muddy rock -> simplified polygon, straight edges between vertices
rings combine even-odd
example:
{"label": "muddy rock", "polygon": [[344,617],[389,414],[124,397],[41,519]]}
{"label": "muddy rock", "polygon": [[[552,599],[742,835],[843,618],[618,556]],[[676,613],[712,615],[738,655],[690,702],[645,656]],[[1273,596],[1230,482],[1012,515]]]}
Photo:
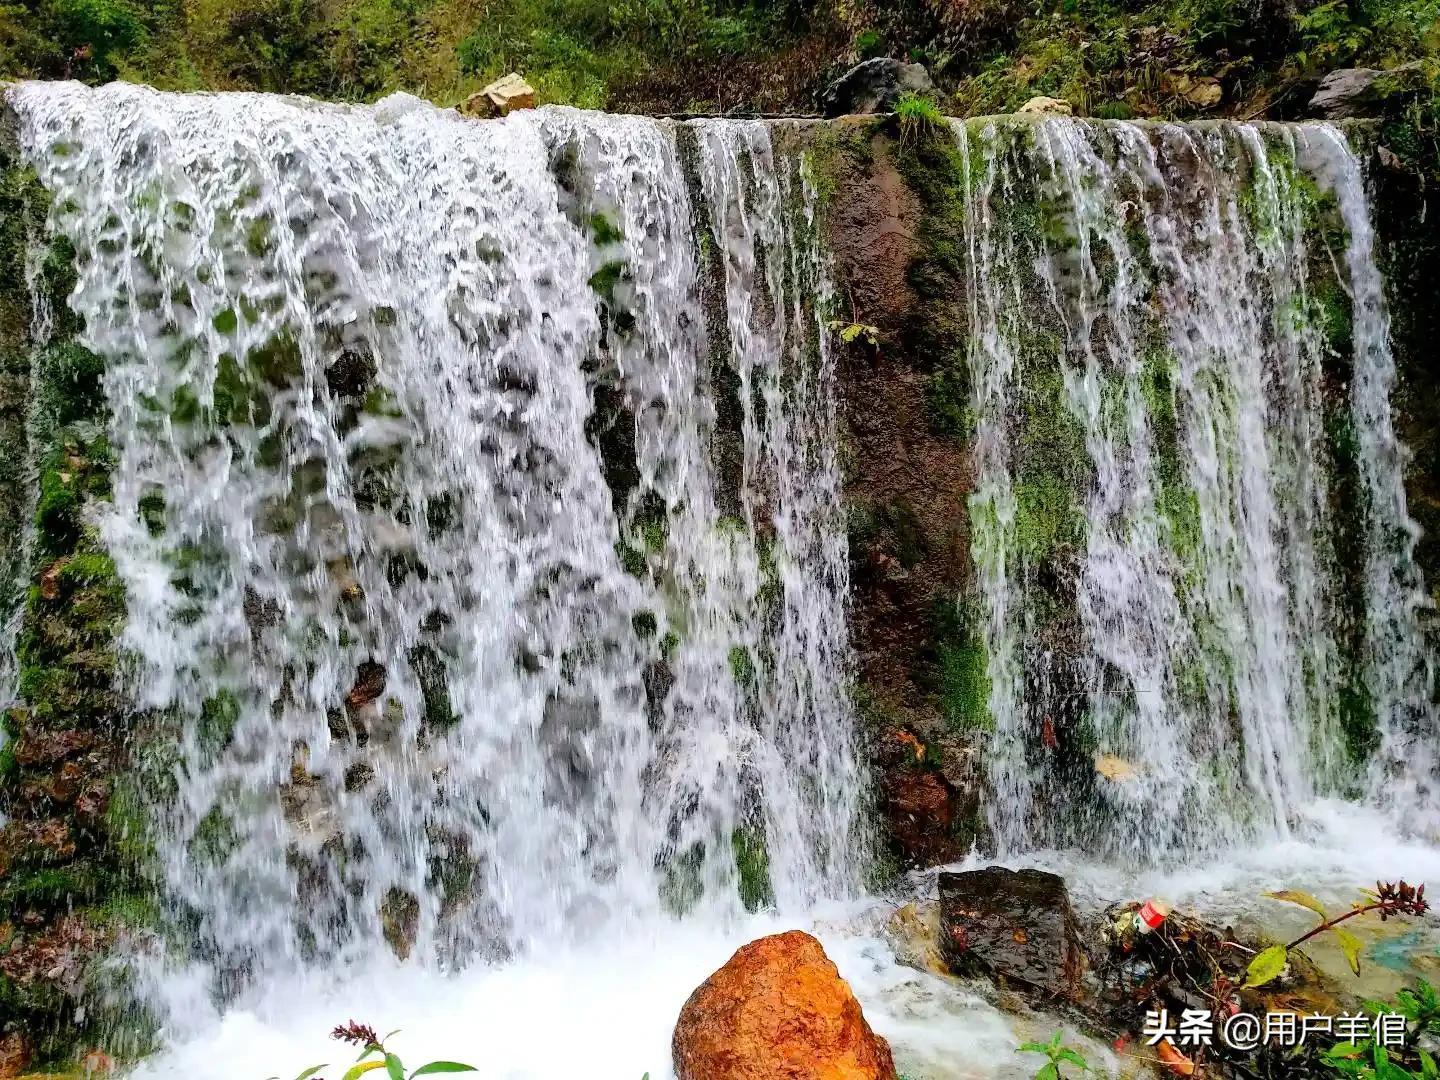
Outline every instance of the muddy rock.
{"label": "muddy rock", "polygon": [[857,65],[830,86],[822,96],[822,111],[826,117],[892,112],[905,92],[924,93],[934,90],[930,75],[922,65],[888,58],[874,58]]}
{"label": "muddy rock", "polygon": [[682,1009],[671,1042],[677,1080],[895,1080],[897,1074],[887,1042],[872,1032],[852,992],[815,938],[799,930],[761,938],[744,946],[693,993]]}
{"label": "muddy rock", "polygon": [[956,974],[983,975],[1043,1001],[1079,1002],[1083,996],[1082,981],[1085,965],[1078,925],[1063,878],[1034,868],[1016,871],[997,866],[981,870],[939,874],[941,946],[947,964]]}

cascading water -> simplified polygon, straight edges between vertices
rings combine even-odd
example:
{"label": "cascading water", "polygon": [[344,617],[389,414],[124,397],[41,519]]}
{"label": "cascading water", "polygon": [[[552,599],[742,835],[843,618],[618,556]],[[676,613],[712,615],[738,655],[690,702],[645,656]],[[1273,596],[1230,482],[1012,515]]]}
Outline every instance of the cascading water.
{"label": "cascading water", "polygon": [[[796,158],[776,155],[762,123],[671,123],[546,109],[482,126],[400,96],[360,110],[253,96],[170,96],[135,87],[24,86],[12,92],[28,157],[55,199],[51,226],[75,244],[85,344],[105,359],[117,465],[104,538],[127,586],[135,703],[172,727],[180,752],[171,787],[154,800],[165,894],[196,940],[188,964],[228,998],[263,992],[273,974],[303,968],[338,972],[389,947],[447,967],[625,931],[701,907],[717,919],[766,900],[794,909],[855,885],[860,787],[846,700],[845,573],[831,367],[821,319],[827,287],[810,186]],[[695,160],[693,200],[681,145]]]}
{"label": "cascading water", "polygon": [[[279,1015],[266,998],[358,1002],[375,1017],[436,1011],[431,1036],[453,1036],[458,1015],[484,1015],[495,1076],[554,1076],[633,1066],[638,1023],[651,1067],[664,1060],[674,1005],[733,949],[744,907],[812,919],[817,901],[856,893],[868,852],[849,689],[848,576],[827,259],[801,129],[752,121],[664,121],[547,109],[480,124],[400,95],[357,109],[255,95],[167,95],[137,87],[24,84],[9,91],[25,156],[52,197],[50,229],[74,245],[82,342],[103,359],[114,456],[113,499],[97,524],[126,586],[126,690],[144,730],[136,785],[148,803],[167,924],[190,948],[133,960],[182,1048],[159,1069],[181,1074],[229,1054],[253,1064],[315,1017]],[[985,647],[989,720],[987,816],[1002,853],[1053,845],[1144,861],[1247,839],[1283,840],[1316,796],[1363,798],[1433,830],[1431,668],[1420,638],[1421,592],[1388,398],[1395,375],[1361,169],[1340,131],[1325,126],[1155,125],[1048,119],[956,123],[968,269],[969,368],[977,484],[969,506],[978,595],[960,598]],[[827,941],[867,1006],[898,993],[903,1008],[879,1015],[939,1077],[1009,1057],[1013,1030],[953,989],[899,969],[852,907],[848,935]],[[32,368],[44,369],[49,314],[36,304]],[[556,1040],[543,1015],[555,1000],[581,1038]],[[934,1034],[959,1015],[970,1059]],[[29,444],[47,419],[32,402]]]}
{"label": "cascading water", "polygon": [[[1429,672],[1415,613],[1422,602],[1388,397],[1394,374],[1359,162],[1335,128],[1229,125],[1190,127],[1047,120],[1026,129],[983,121],[955,126],[967,167],[974,398],[980,480],[972,503],[993,719],[990,820],[1001,848],[1066,843],[1154,860],[1164,852],[1286,832],[1298,811],[1316,796],[1363,789],[1345,747],[1368,720],[1380,734],[1370,785],[1398,793],[1405,816],[1423,828],[1434,822],[1433,763],[1419,733],[1433,730]],[[1345,609],[1346,580],[1363,561],[1359,619]]]}

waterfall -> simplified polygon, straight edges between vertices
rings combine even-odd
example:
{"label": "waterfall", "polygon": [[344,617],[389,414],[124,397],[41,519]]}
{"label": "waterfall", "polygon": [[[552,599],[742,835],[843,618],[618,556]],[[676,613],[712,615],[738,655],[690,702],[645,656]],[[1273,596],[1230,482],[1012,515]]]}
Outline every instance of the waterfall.
{"label": "waterfall", "polygon": [[811,184],[798,154],[779,152],[760,122],[677,123],[548,109],[481,124],[398,95],[364,109],[254,95],[174,96],[139,87],[24,84],[11,92],[27,157],[54,198],[51,228],[75,244],[85,345],[104,358],[115,456],[114,501],[100,527],[128,591],[128,693],[177,747],[150,804],[167,907],[195,939],[189,962],[228,997],[263,992],[268,972],[341,969],[387,948],[444,967],[602,935],[687,913],[721,919],[763,903],[794,910],[855,887],[861,789],[847,701],[846,562],[826,306],[829,287]]}
{"label": "waterfall", "polygon": [[[1050,119],[1030,125],[958,121],[954,130],[965,162],[972,327],[970,358],[979,478],[971,503],[994,736],[990,758],[990,823],[1001,848],[1072,843],[1150,860],[1172,851],[1287,833],[1304,806],[1319,795],[1382,795],[1422,828],[1433,819],[1433,754],[1420,748],[1434,729],[1429,673],[1415,612],[1423,603],[1389,402],[1394,372],[1360,166],[1339,130],[1321,125],[1150,125]],[[1379,741],[1366,781],[1368,739]]]}

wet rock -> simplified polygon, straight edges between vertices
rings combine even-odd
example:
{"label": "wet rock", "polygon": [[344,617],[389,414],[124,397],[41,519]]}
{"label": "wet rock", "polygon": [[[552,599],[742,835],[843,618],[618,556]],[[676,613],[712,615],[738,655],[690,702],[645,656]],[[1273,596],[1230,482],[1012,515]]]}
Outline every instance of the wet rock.
{"label": "wet rock", "polygon": [[349,793],[353,793],[362,789],[374,778],[375,772],[373,766],[365,762],[358,762],[347,767],[344,776],[344,788]]}
{"label": "wet rock", "polygon": [[955,813],[950,789],[938,772],[917,765],[889,769],[883,777],[885,812],[891,838],[909,866],[935,865],[956,861],[966,853],[954,834]]}
{"label": "wet rock", "polygon": [[1043,999],[1077,1002],[1083,997],[1081,985],[1085,964],[1078,926],[1063,878],[1034,868],[1017,871],[990,866],[983,870],[940,874],[939,885],[942,953],[956,974],[982,974]]}
{"label": "wet rock", "polygon": [[935,89],[927,70],[921,65],[888,58],[874,58],[857,65],[828,87],[821,98],[822,112],[828,117],[847,115],[892,112],[905,92],[926,93]]}
{"label": "wet rock", "polygon": [[414,946],[419,920],[419,903],[415,897],[397,887],[392,887],[387,893],[380,910],[383,936],[397,958],[403,961],[409,958]]}
{"label": "wet rock", "polygon": [[463,115],[483,118],[503,116],[517,109],[526,109],[535,107],[535,90],[517,73],[512,72],[471,95],[458,108]]}
{"label": "wet rock", "polygon": [[896,910],[885,924],[885,936],[900,964],[937,975],[949,975],[950,971],[940,944],[941,929],[939,904],[929,901],[908,903]]}
{"label": "wet rock", "polygon": [[1408,64],[1388,71],[1364,68],[1339,69],[1326,74],[1309,103],[1309,114],[1320,119],[1335,120],[1374,116],[1383,113],[1386,98],[1417,87],[1423,78],[1423,68],[1417,64]]}
{"label": "wet rock", "polygon": [[1068,101],[1051,97],[1037,96],[1028,100],[1017,112],[1024,114],[1038,114],[1073,115],[1073,108]]}
{"label": "wet rock", "polygon": [[852,992],[815,938],[799,930],[757,939],[743,947],[690,996],[681,1011],[671,1044],[677,1080],[893,1080],[896,1072],[887,1042],[872,1032]]}
{"label": "wet rock", "polygon": [[[15,741],[14,750],[16,761],[24,767],[39,767],[53,765],[68,757],[88,751],[95,744],[95,737],[85,732],[74,730],[55,732],[38,731],[22,727],[23,723],[9,720],[9,730],[21,729],[24,733]],[[24,710],[12,710],[12,717]]]}
{"label": "wet rock", "polygon": [[363,397],[373,381],[377,372],[376,364],[370,355],[348,348],[325,370],[326,381],[331,393],[339,397],[356,398]]}
{"label": "wet rock", "polygon": [[0,1037],[0,1080],[17,1077],[25,1073],[32,1059],[32,1048],[23,1033],[16,1031]]}
{"label": "wet rock", "polygon": [[367,660],[359,665],[355,682],[346,697],[346,706],[351,710],[357,710],[377,700],[386,688],[386,670],[384,666],[372,660]]}

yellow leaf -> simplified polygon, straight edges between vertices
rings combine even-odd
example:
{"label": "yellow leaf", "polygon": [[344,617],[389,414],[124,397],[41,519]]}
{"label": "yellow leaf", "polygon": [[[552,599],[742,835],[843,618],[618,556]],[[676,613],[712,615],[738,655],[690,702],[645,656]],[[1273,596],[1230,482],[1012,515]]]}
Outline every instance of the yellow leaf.
{"label": "yellow leaf", "polygon": [[1097,774],[1106,779],[1118,783],[1131,780],[1138,774],[1134,765],[1117,756],[1111,755],[1099,755],[1094,762],[1094,767]]}
{"label": "yellow leaf", "polygon": [[362,1062],[354,1066],[345,1073],[342,1080],[355,1080],[365,1073],[378,1069],[384,1068],[386,1063],[383,1059]]}
{"label": "yellow leaf", "polygon": [[1323,920],[1328,917],[1325,908],[1316,898],[1309,894],[1298,890],[1282,890],[1266,893],[1266,897],[1302,906],[1320,915]]}
{"label": "yellow leaf", "polygon": [[1333,931],[1339,941],[1341,948],[1352,971],[1357,977],[1360,973],[1360,956],[1363,946],[1362,941],[1354,934],[1336,926]]}
{"label": "yellow leaf", "polygon": [[1258,953],[1249,964],[1244,987],[1251,988],[1261,986],[1272,981],[1282,973],[1287,963],[1288,957],[1286,948],[1282,945],[1274,945]]}

